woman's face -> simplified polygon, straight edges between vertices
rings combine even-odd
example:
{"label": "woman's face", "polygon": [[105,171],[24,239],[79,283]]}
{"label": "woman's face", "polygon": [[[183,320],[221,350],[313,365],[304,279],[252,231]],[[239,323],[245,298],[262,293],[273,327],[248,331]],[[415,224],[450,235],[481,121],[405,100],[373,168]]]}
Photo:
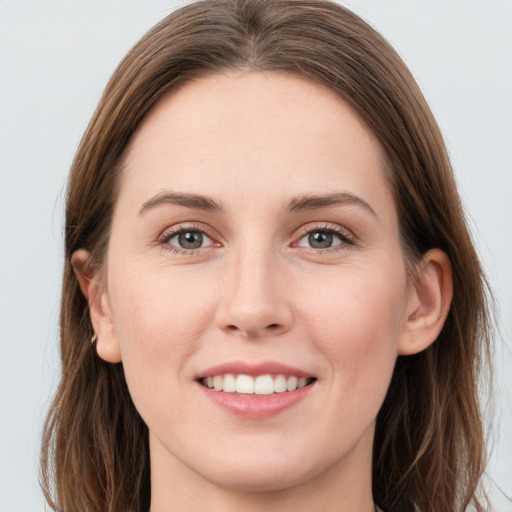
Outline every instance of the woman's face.
{"label": "woman's face", "polygon": [[122,360],[133,401],[150,430],[153,479],[164,474],[210,484],[238,490],[271,490],[287,488],[332,474],[353,475],[353,481],[369,473],[375,418],[385,396],[412,305],[400,241],[396,209],[384,172],[384,155],[375,137],[343,100],[323,87],[293,76],[247,72],[200,79],[159,101],[138,129],[126,162],[115,209],[106,265],[102,327],[98,328],[98,353],[109,361]]}

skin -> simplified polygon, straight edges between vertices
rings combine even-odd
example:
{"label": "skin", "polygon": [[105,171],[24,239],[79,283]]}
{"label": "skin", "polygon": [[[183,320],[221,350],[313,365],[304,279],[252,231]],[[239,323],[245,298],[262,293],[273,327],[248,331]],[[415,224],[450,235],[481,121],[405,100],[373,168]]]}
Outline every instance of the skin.
{"label": "skin", "polygon": [[[440,250],[430,251],[418,265],[418,282],[408,279],[400,242],[398,218],[391,191],[384,175],[384,154],[376,138],[347,104],[330,90],[296,77],[273,73],[239,72],[199,79],[159,101],[136,132],[127,160],[115,208],[107,258],[101,276],[85,266],[88,253],[79,250],[72,259],[82,288],[89,301],[99,357],[111,362],[122,361],[133,402],[150,429],[152,511],[312,511],[374,511],[371,488],[371,459],[375,419],[387,391],[397,356],[420,352],[436,339],[446,316],[451,298],[450,262]],[[317,379],[305,400],[271,418],[249,419],[235,415],[206,399],[194,377],[210,366],[236,360],[249,362],[274,361],[300,368]],[[204,195],[222,206],[222,211],[211,211],[153,200],[169,192]],[[323,196],[336,193],[350,194],[351,201],[290,211],[290,202],[308,196]],[[194,250],[181,248],[176,232],[182,229],[205,233],[203,246]],[[311,247],[310,233],[338,230],[328,248]]]}

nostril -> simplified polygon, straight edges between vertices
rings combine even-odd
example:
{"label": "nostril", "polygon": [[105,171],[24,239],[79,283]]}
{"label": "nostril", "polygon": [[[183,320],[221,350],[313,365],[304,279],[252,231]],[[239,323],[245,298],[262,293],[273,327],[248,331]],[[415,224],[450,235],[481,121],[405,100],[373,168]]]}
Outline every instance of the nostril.
{"label": "nostril", "polygon": [[[257,335],[255,330],[254,332],[247,329],[246,330],[242,329],[238,326],[233,324],[225,325],[225,329],[228,331],[235,332],[239,331],[244,332],[251,337]],[[272,323],[272,324],[267,325],[265,329],[267,332],[270,331],[275,332],[273,331],[278,331],[280,327],[280,324],[276,323]]]}

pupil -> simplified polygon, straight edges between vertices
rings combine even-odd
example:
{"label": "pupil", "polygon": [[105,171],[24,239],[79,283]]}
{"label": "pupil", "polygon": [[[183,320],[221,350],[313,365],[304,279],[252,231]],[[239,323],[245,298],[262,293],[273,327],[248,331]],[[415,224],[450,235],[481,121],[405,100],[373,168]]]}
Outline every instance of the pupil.
{"label": "pupil", "polygon": [[191,249],[195,249],[201,247],[203,240],[203,235],[199,232],[186,232],[179,235],[179,244],[182,248]]}
{"label": "pupil", "polygon": [[309,234],[309,242],[312,248],[327,248],[332,246],[333,237],[332,233],[324,232],[317,232]]}

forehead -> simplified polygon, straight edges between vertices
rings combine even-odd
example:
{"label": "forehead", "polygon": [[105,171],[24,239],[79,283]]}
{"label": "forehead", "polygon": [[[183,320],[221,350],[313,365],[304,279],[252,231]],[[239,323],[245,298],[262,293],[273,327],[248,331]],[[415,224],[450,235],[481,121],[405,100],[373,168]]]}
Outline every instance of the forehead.
{"label": "forehead", "polygon": [[345,185],[360,194],[372,195],[375,191],[388,193],[384,175],[385,159],[382,149],[373,133],[343,99],[326,87],[293,75],[277,73],[239,72],[199,78],[161,99],[146,117],[135,134],[127,160],[121,190],[126,189],[141,197],[169,188],[180,191],[193,191],[200,194],[225,196],[229,190],[240,197],[262,194],[284,200],[284,195],[302,195],[306,193],[335,192]]}

